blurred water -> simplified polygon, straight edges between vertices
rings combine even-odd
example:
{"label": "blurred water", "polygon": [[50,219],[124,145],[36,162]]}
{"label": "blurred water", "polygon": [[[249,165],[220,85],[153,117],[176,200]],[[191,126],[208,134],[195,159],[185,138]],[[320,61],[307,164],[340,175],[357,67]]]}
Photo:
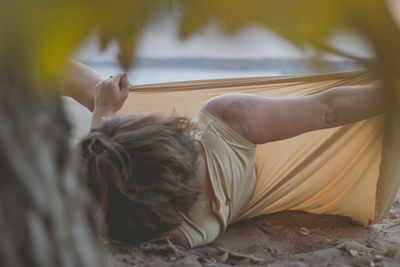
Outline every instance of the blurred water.
{"label": "blurred water", "polygon": [[[312,65],[309,61],[288,59],[260,59],[256,60],[242,59],[222,59],[200,58],[190,58],[148,59],[144,58],[137,61],[134,67],[127,71],[132,84],[144,84],[196,80],[227,78],[256,77],[267,76],[289,75],[319,73],[338,72],[359,69],[361,66],[354,62],[348,61],[344,61],[328,62],[324,61],[316,65]],[[117,63],[97,62],[83,62],[100,73],[105,78],[123,71]]]}
{"label": "blurred water", "polygon": [[[143,84],[158,83],[178,81],[200,80],[207,79],[230,78],[250,77],[271,76],[281,75],[280,70],[235,70],[221,69],[217,70],[213,69],[189,68],[181,68],[151,67],[149,68],[143,67],[131,69],[128,73],[129,78],[132,84]],[[87,64],[96,70],[105,78],[122,71],[119,67],[105,64]]]}

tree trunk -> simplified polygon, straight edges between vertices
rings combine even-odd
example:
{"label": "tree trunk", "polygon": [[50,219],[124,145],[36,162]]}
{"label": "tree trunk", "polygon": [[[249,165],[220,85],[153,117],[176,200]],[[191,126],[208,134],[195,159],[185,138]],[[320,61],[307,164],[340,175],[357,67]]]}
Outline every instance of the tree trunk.
{"label": "tree trunk", "polygon": [[0,266],[38,266],[42,267],[53,266],[102,266],[101,247],[97,238],[98,230],[97,210],[80,184],[77,161],[68,139],[69,126],[60,102],[60,98],[55,92],[39,88],[31,77],[32,72],[23,61],[19,61],[14,57],[2,55],[0,59],[0,216]]}

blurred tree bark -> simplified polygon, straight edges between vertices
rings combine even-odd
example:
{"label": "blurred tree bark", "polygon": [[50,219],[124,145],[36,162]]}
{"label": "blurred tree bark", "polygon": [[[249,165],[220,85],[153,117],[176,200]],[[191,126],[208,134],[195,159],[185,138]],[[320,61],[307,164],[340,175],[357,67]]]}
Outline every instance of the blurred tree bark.
{"label": "blurred tree bark", "polygon": [[101,249],[97,236],[99,228],[96,218],[96,207],[92,205],[88,197],[79,182],[79,169],[68,139],[69,127],[58,95],[55,89],[50,93],[33,79],[28,64],[15,53],[10,50],[6,56],[0,57],[0,137],[0,227],[1,231],[0,246],[0,266],[10,267],[31,266],[45,267],[56,266],[64,267],[69,266],[102,266]]}

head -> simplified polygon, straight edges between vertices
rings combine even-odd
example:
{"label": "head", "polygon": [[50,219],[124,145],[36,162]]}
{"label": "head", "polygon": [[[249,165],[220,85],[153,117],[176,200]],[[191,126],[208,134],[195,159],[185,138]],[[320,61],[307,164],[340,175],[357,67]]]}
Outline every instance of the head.
{"label": "head", "polygon": [[153,113],[142,113],[137,115],[125,116],[115,116],[105,120],[96,128],[92,129],[88,135],[81,141],[79,146],[86,172],[86,184],[89,190],[102,206],[110,237],[124,241],[137,242],[157,237],[180,225],[180,212],[187,212],[194,202],[199,192],[198,180],[196,175],[199,152],[198,146],[189,132],[194,128],[188,119],[171,114]]}

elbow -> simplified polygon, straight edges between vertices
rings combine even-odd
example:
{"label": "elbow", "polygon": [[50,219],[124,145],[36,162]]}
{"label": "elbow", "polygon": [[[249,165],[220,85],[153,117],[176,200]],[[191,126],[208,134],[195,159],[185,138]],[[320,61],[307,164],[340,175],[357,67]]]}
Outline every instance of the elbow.
{"label": "elbow", "polygon": [[323,118],[324,122],[325,128],[329,128],[333,127],[337,124],[338,120],[337,117],[337,113],[333,106],[327,106],[325,110]]}
{"label": "elbow", "polygon": [[323,115],[323,122],[324,128],[330,128],[338,126],[340,120],[339,117],[339,110],[338,99],[331,94],[329,94],[326,99],[323,110],[324,110]]}
{"label": "elbow", "polygon": [[170,231],[169,231],[168,235],[171,239],[171,240],[174,244],[178,245],[187,249],[190,249],[191,247],[191,246],[188,239],[187,238],[180,229],[174,229]]}
{"label": "elbow", "polygon": [[325,107],[324,118],[324,123],[327,128],[337,127],[342,125],[360,120],[360,118],[355,118],[353,105],[351,101],[346,97],[340,94],[336,93],[331,93],[328,97]]}

